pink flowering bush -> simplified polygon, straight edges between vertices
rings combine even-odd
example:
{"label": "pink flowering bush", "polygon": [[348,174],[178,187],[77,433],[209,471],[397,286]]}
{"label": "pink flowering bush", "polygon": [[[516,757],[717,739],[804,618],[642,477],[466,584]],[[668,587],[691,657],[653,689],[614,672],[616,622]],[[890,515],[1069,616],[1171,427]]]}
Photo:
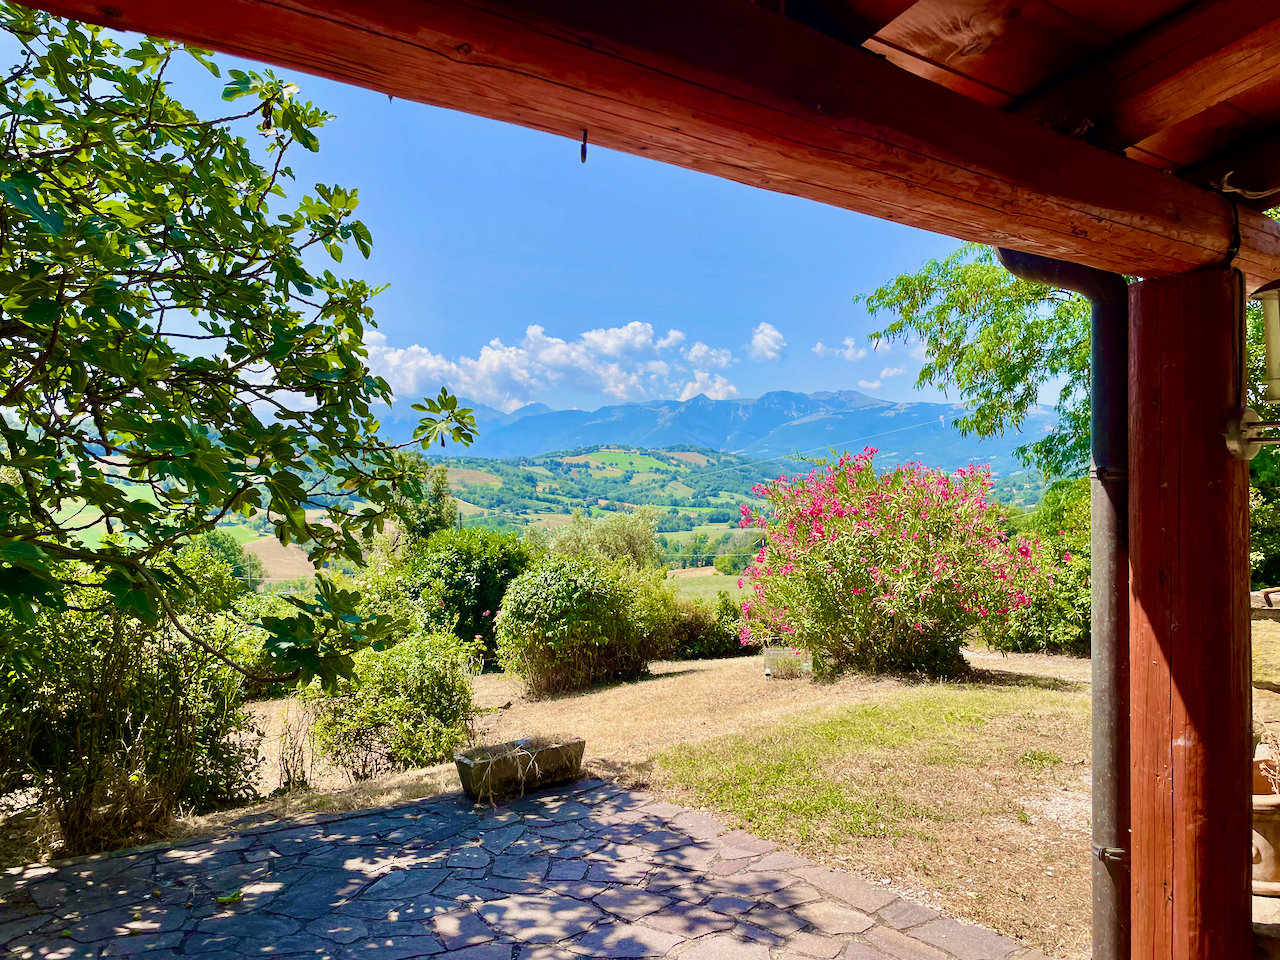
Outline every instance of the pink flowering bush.
{"label": "pink flowering bush", "polygon": [[878,475],[873,467],[874,448],[855,456],[845,455],[835,464],[824,462],[808,474],[760,485],[755,492],[769,504],[765,513],[742,507],[741,527],[755,526],[765,534],[764,544],[744,578],[752,594],[744,603],[743,642],[801,647],[812,652],[815,674],[830,675],[851,669],[879,672],[919,672],[935,676],[954,676],[966,669],[960,648],[976,633],[999,647],[1002,626],[1052,580],[1053,570],[1035,538],[1007,536],[997,505],[987,498],[992,485],[988,471],[971,466],[950,474],[909,463]]}

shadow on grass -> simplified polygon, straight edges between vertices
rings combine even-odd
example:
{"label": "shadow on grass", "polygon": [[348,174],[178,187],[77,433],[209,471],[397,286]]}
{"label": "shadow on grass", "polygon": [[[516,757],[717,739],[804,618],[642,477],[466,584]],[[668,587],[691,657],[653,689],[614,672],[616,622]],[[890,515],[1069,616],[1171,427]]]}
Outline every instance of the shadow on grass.
{"label": "shadow on grass", "polygon": [[658,673],[647,673],[638,677],[622,680],[611,681],[594,685],[587,688],[545,695],[532,702],[545,703],[551,703],[570,700],[611,690],[701,672],[695,668],[689,668]]}
{"label": "shadow on grass", "polygon": [[1080,690],[1088,685],[1086,681],[1051,677],[987,668],[972,668],[967,676],[959,678],[959,682],[965,682],[990,686],[1020,687],[1056,691]]}

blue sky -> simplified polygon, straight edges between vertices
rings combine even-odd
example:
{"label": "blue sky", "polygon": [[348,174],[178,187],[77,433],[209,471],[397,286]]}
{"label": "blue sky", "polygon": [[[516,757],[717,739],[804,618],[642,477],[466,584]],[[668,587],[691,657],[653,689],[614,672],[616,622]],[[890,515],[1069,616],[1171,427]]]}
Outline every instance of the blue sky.
{"label": "blue sky", "polygon": [[[374,236],[374,253],[368,261],[349,255],[339,270],[390,286],[374,300],[378,329],[370,339],[372,367],[407,401],[435,392],[441,383],[472,399],[507,411],[530,402],[589,409],[624,400],[683,398],[694,395],[753,397],[774,389],[805,391],[855,389],[890,399],[939,399],[938,391],[913,389],[920,361],[903,345],[872,351],[865,335],[878,326],[851,298],[958,246],[956,240],[595,147],[582,165],[576,142],[281,70],[302,87],[302,94],[337,117],[322,132],[318,155],[295,149],[291,161],[302,188],[319,181],[359,189],[359,215]],[[219,81],[183,57],[171,76],[175,95],[206,116],[225,111]],[[222,69],[246,64],[219,56]]]}

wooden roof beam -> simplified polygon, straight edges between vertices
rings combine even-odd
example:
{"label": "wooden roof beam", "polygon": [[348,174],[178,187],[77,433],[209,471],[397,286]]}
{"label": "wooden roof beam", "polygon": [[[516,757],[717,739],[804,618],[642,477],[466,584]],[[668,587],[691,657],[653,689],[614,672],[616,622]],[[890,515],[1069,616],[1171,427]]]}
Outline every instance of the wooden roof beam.
{"label": "wooden roof beam", "polygon": [[[204,0],[195,4],[162,0],[39,0],[44,8],[123,29],[140,30],[345,81],[386,93],[531,127],[604,146],[961,238],[1019,249],[1139,276],[1160,276],[1222,263],[1237,243],[1231,208],[1221,197],[1129,160],[1058,134],[1032,121],[989,108],[754,5],[734,0],[440,0]],[[1280,276],[1280,228],[1250,209],[1240,214],[1237,263],[1255,286]]]}
{"label": "wooden roof beam", "polygon": [[1260,79],[1280,73],[1280,6],[1273,0],[1202,0],[1188,10],[1082,70],[1077,70],[1013,107],[1014,111],[1106,148],[1123,149],[1253,87]]}

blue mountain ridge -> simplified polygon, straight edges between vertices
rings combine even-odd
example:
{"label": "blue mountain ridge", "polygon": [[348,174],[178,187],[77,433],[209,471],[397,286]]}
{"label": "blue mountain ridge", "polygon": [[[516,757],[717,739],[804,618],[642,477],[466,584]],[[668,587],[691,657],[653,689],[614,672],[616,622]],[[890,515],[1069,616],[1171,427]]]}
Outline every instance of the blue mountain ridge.
{"label": "blue mountain ridge", "polygon": [[[987,439],[963,436],[951,423],[965,410],[961,405],[929,402],[897,402],[878,399],[856,391],[816,392],[773,391],[756,398],[711,399],[701,394],[690,399],[621,403],[593,410],[554,410],[543,404],[531,404],[508,414],[465,399],[462,403],[475,409],[480,438],[469,448],[435,447],[427,453],[498,458],[530,456],[597,445],[619,445],[654,449],[683,445],[694,445],[750,457],[825,456],[830,449],[860,451],[865,446],[876,446],[880,465],[916,460],[950,470],[972,462],[989,464],[997,476],[1020,469],[1015,449],[1044,435],[1057,421],[1048,409],[1036,408],[1020,432]],[[381,417],[383,437],[395,443],[410,440],[416,415],[404,404]]]}

